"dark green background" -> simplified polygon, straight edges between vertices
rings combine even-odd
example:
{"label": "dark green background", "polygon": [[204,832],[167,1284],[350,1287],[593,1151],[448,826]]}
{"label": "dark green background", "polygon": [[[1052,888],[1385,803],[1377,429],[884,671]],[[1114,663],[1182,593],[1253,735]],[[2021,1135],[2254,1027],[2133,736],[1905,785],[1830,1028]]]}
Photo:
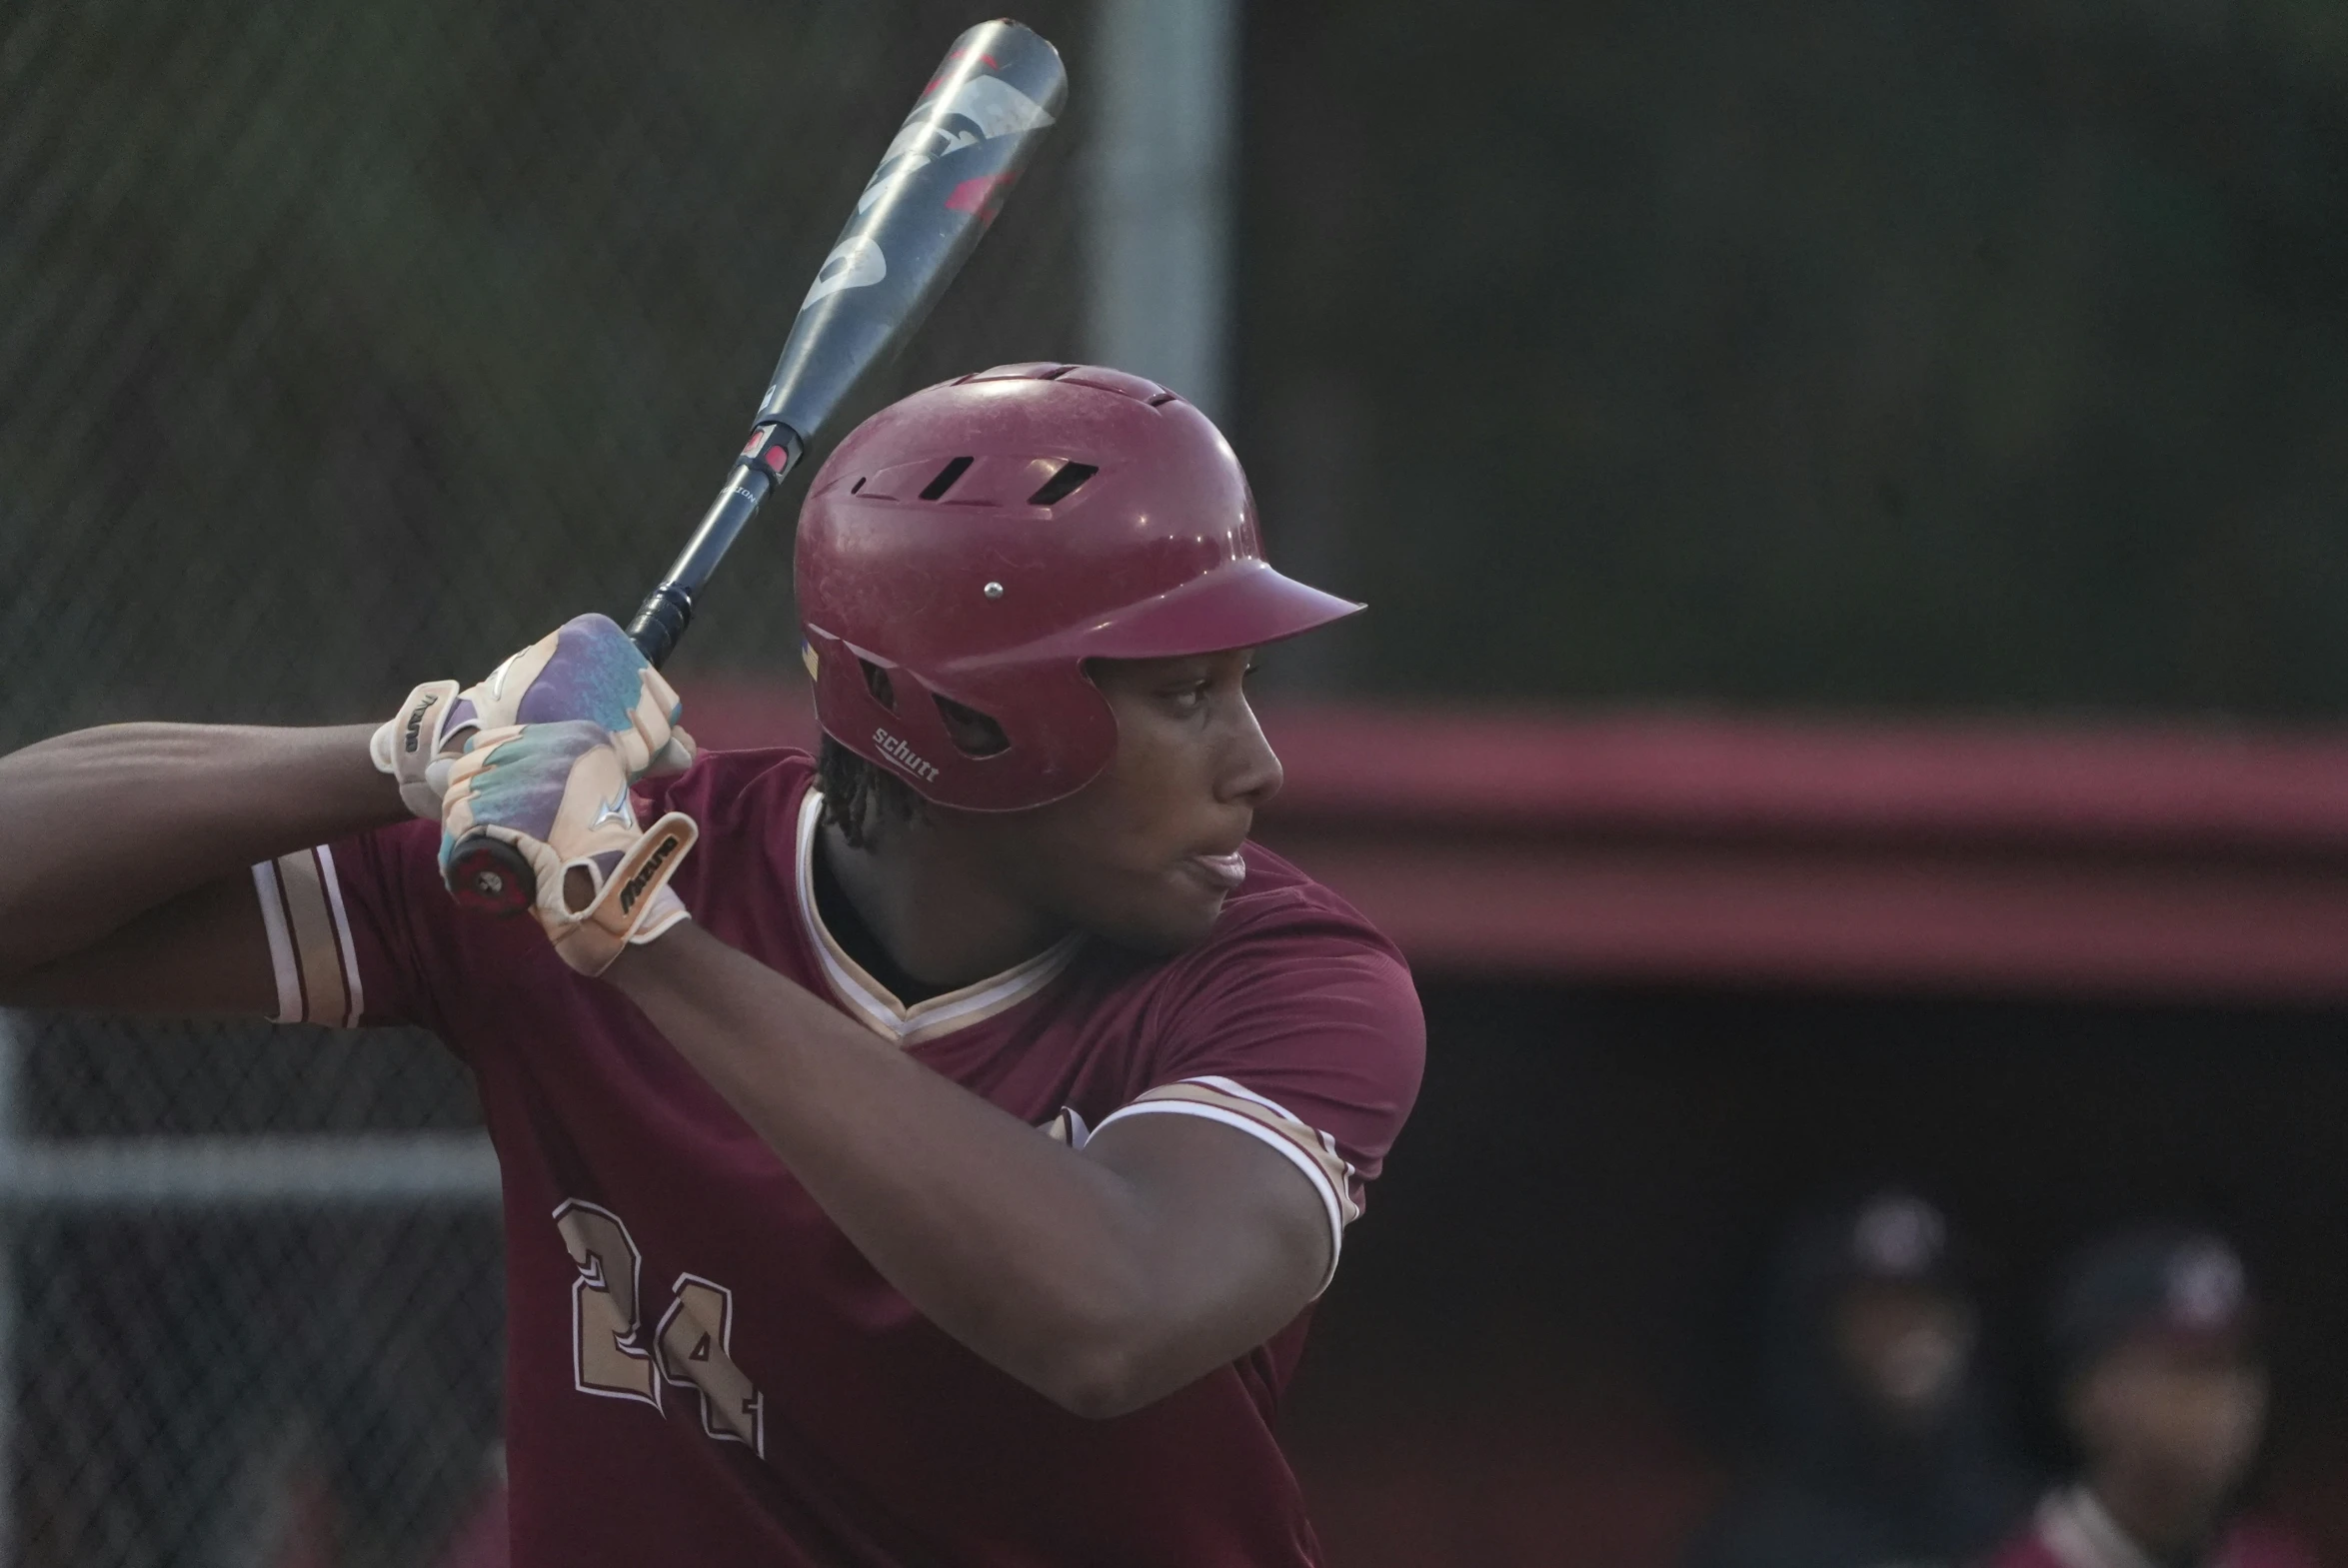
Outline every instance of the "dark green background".
{"label": "dark green background", "polygon": [[2348,9],[2324,0],[1821,0],[1534,5],[1302,1],[1249,7],[1241,437],[1267,501],[1306,522],[1297,546],[1375,606],[1334,667],[1358,688],[1586,701],[1963,709],[2154,710],[2329,718],[2348,693]]}
{"label": "dark green background", "polygon": [[[1530,4],[1285,0],[1245,6],[1235,438],[1257,479],[1276,556],[1375,603],[1370,618],[1286,658],[1287,680],[1355,694],[1812,708],[2170,712],[2327,720],[2348,694],[2348,12],[2328,0],[1903,0]],[[813,266],[944,39],[979,13],[936,0],[848,3],[181,5],[95,0],[0,12],[0,744],[92,717],[363,716],[424,675],[473,671],[577,608],[630,609],[708,500]],[[1076,83],[1070,120],[907,362],[867,400],[984,363],[1079,352],[1090,7],[1045,0],[1027,18],[1064,44]],[[718,584],[683,668],[789,668],[786,519],[770,516]]]}

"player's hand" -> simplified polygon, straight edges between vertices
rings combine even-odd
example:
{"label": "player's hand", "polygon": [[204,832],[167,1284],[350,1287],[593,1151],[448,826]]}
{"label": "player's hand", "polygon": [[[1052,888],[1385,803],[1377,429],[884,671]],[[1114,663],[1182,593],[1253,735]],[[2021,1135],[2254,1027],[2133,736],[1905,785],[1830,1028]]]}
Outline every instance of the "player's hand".
{"label": "player's hand", "polygon": [[640,826],[630,791],[630,759],[618,738],[591,720],[480,730],[449,771],[441,852],[444,881],[467,835],[482,833],[516,848],[533,867],[537,891],[532,910],[567,964],[584,974],[601,974],[631,942],[648,942],[690,916],[668,884],[697,839],[699,827],[689,815],[671,811],[647,829]]}
{"label": "player's hand", "polygon": [[395,716],[372,737],[371,753],[378,769],[399,782],[402,798],[415,815],[441,817],[451,767],[481,732],[521,725],[578,721],[595,722],[613,737],[629,767],[631,783],[647,774],[683,771],[694,761],[694,741],[679,725],[683,708],[676,694],[615,622],[599,614],[579,617],[498,666],[487,679],[461,692],[452,680],[417,686]]}

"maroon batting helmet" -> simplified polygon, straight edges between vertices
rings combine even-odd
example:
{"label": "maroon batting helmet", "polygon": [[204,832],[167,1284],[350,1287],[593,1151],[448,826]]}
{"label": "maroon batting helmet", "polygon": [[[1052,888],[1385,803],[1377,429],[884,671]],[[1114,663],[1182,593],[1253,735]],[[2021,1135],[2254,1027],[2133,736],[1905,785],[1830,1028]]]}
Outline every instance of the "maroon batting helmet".
{"label": "maroon batting helmet", "polygon": [[879,412],[847,437],[816,476],[801,515],[795,564],[799,609],[815,672],[817,715],[826,734],[939,804],[986,811],[1035,807],[1079,790],[1107,765],[1117,746],[1116,718],[1085,672],[1086,660],[1167,658],[1257,646],[1310,630],[1363,608],[1282,577],[1264,562],[1252,499],[1233,451],[1203,414],[1161,386],[1114,369],[1041,363],[1001,367],[924,390]]}

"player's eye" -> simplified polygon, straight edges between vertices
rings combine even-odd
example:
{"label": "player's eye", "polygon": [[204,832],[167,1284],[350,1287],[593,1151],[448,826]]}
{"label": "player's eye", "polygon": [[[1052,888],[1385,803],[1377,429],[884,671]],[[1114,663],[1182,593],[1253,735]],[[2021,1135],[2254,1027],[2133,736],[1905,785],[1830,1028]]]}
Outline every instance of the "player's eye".
{"label": "player's eye", "polygon": [[1195,710],[1204,704],[1211,689],[1211,682],[1202,679],[1184,683],[1167,690],[1164,698],[1176,712],[1187,713]]}

